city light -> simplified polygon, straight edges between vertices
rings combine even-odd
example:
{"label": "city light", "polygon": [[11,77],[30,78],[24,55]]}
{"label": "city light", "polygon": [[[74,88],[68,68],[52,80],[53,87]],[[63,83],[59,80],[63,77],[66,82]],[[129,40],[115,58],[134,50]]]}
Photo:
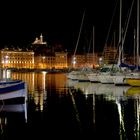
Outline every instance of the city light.
{"label": "city light", "polygon": [[76,57],[73,57],[73,64],[76,64]]}

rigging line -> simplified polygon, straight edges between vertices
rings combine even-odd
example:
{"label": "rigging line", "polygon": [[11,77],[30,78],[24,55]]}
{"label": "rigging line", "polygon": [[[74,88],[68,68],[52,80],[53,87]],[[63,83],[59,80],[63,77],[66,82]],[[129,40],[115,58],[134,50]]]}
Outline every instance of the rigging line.
{"label": "rigging line", "polygon": [[106,45],[109,37],[109,36],[111,28],[115,14],[117,5],[118,0],[117,0],[114,11],[112,17],[109,29],[105,43]]}
{"label": "rigging line", "polygon": [[139,18],[140,14],[140,10],[139,7],[140,9],[139,4],[139,0],[137,0],[137,31],[136,38],[137,52],[137,68],[138,70],[139,60],[139,21],[140,23]]}
{"label": "rigging line", "polygon": [[90,38],[88,50],[88,53],[90,53],[90,52],[91,40],[93,39]]}
{"label": "rigging line", "polygon": [[81,24],[79,33],[76,45],[74,53],[74,58],[77,50],[77,49],[80,37],[82,29],[84,19],[85,15],[85,9],[84,11]]}
{"label": "rigging line", "polygon": [[91,48],[90,50],[91,46],[92,37],[92,33],[91,31],[90,41],[89,42],[88,53],[90,53],[90,52]]}
{"label": "rigging line", "polygon": [[[128,27],[130,20],[131,15],[132,13],[132,9],[134,4],[134,0],[133,0],[130,8],[128,19],[126,20],[127,22],[126,27],[123,29],[125,29],[124,34],[122,37],[122,39],[118,42],[117,47],[117,53],[119,50],[119,46],[122,45],[119,53],[121,54],[123,50],[123,47],[126,35]],[[117,60],[117,55],[119,54],[116,54],[115,61]],[[113,66],[114,68],[114,65]]]}
{"label": "rigging line", "polygon": [[134,4],[134,0],[133,0],[131,5],[128,18],[125,30],[124,35],[122,39],[122,46],[121,51],[123,51],[123,47],[126,35],[129,23],[132,12],[132,9]]}
{"label": "rigging line", "polygon": [[115,39],[114,35],[113,34],[112,39],[110,45],[110,47],[113,46],[115,47],[116,46],[111,44],[113,44]]}
{"label": "rigging line", "polygon": [[[115,6],[111,20],[111,21],[107,35],[105,43],[105,46],[107,46],[107,43],[111,29],[113,22],[113,21],[115,14],[117,6],[118,0],[116,0],[116,2]],[[104,55],[104,51],[103,49],[103,53]],[[104,46],[104,48],[105,48],[105,47]]]}
{"label": "rigging line", "polygon": [[123,47],[126,36],[126,35],[128,28],[128,24],[129,26],[130,19],[132,12],[133,8],[132,10],[134,4],[134,0],[133,0],[130,8],[128,11],[128,15],[126,20],[123,34],[122,39],[122,40],[121,53],[123,51]]}
{"label": "rigging line", "polygon": [[[120,48],[120,54],[122,54],[124,49],[123,47],[124,46],[125,38],[126,38],[126,34],[128,29],[128,25],[129,25],[130,19],[132,13],[132,10],[133,10],[132,8],[133,8],[133,5],[134,5],[134,0],[132,2],[129,12],[128,12],[128,19],[126,19],[126,23],[125,24],[126,27],[124,28],[124,34],[123,34],[122,38],[118,44],[118,48],[120,43],[121,44],[121,48]],[[122,58],[119,58],[122,59]],[[121,56],[121,57],[123,57]]]}

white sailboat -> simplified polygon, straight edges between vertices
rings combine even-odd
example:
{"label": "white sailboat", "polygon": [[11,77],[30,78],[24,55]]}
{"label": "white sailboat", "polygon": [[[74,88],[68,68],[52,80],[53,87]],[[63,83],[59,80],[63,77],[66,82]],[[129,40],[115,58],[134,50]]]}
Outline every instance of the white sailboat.
{"label": "white sailboat", "polygon": [[[116,66],[113,62],[113,64],[105,64],[105,70],[101,71],[99,75],[98,76],[99,81],[103,84],[114,84],[113,78],[114,76],[114,71],[116,71]],[[107,38],[105,44],[105,48],[107,45],[107,41],[110,31],[112,24],[113,19],[115,11],[116,11],[116,7],[115,7],[111,21],[111,22],[108,33]],[[121,0],[120,1],[120,17],[119,21],[120,19],[119,29],[121,29],[121,9],[122,11],[121,6]],[[119,34],[120,38],[118,39],[121,39],[121,33]],[[114,41],[115,42],[115,37],[114,36]],[[116,43],[114,43],[114,48],[115,46],[115,44]],[[117,6],[117,3],[116,4]]]}
{"label": "white sailboat", "polygon": [[89,80],[86,74],[88,73],[86,72],[90,72],[87,70],[90,70],[86,67],[84,67],[79,69],[75,69],[76,59],[76,55],[75,57],[76,54],[79,41],[80,38],[83,25],[83,23],[85,16],[85,11],[84,11],[81,24],[79,33],[76,45],[74,53],[72,60],[72,64],[74,68],[74,70],[68,73],[67,76],[68,78],[73,80],[77,80],[81,82],[85,82],[89,81]]}
{"label": "white sailboat", "polygon": [[[76,57],[75,56],[77,49],[79,41],[80,38],[83,25],[84,17],[85,17],[85,13],[84,11],[81,23],[80,30],[78,35],[78,39],[77,40],[75,49],[74,54],[72,60],[72,67],[74,67],[76,62]],[[68,73],[67,74],[67,78],[74,80],[78,80],[79,75],[81,71],[81,70],[73,68],[75,69],[73,70]]]}
{"label": "white sailboat", "polygon": [[[137,0],[137,36],[136,34],[137,38],[137,41],[136,39],[137,42],[136,41],[137,46],[137,70],[138,70],[138,67],[140,63],[139,62],[139,18],[140,14],[139,16],[140,12],[139,14],[140,10],[139,7],[140,9],[139,5],[139,3],[140,5],[139,0]],[[138,71],[137,71],[138,75],[138,76],[133,78],[129,78],[127,79],[127,83],[131,85],[132,86],[140,86],[140,71]]]}
{"label": "white sailboat", "polygon": [[[93,70],[90,72],[89,72],[86,74],[90,82],[96,83],[100,82],[98,78],[99,72],[100,71],[95,69]],[[94,63],[94,54],[95,56],[94,52],[94,48],[95,42],[94,44],[95,40],[95,30],[93,25],[93,65]]]}
{"label": "white sailboat", "polygon": [[[118,85],[123,84],[123,85],[126,84],[133,85],[134,82],[131,82],[131,79],[134,79],[132,80],[136,79],[140,79],[140,72],[138,71],[138,67],[136,70],[137,71],[132,72],[128,72],[128,71],[121,73],[120,74],[115,76],[114,78],[114,82],[116,85],[120,84]],[[137,0],[137,36],[136,34],[137,38],[137,44],[136,42],[137,46],[137,67],[139,65],[139,0]],[[133,3],[134,5],[134,0],[132,1],[131,10],[132,12]],[[123,41],[122,46],[124,42],[124,38]]]}

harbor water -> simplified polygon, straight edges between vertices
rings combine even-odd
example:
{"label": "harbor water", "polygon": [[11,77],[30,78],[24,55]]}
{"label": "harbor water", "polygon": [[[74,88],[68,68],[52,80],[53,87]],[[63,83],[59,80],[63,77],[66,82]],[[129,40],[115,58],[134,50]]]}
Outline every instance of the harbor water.
{"label": "harbor water", "polygon": [[23,107],[21,111],[3,111],[3,106],[1,106],[0,111],[0,140],[8,140],[12,139],[16,140],[23,139],[57,139],[76,139],[83,138],[87,140],[91,139],[95,139],[100,140],[100,139],[123,140],[139,140],[140,126],[140,87],[120,86],[116,86],[112,84],[107,84],[84,82],[73,81],[67,78],[65,73],[54,73],[50,74],[45,72],[24,72],[26,73],[12,72],[12,79],[19,79],[23,80],[27,82],[28,94],[28,99],[26,103]]}

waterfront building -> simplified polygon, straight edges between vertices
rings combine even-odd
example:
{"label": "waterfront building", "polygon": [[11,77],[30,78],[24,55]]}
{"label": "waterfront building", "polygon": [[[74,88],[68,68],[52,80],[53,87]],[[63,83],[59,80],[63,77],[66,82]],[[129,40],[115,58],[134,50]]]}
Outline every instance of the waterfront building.
{"label": "waterfront building", "polygon": [[[104,53],[102,55],[99,53],[88,53],[72,55],[71,52],[64,51],[63,46],[59,44],[55,44],[54,46],[49,46],[47,42],[43,41],[43,36],[41,33],[40,38],[36,38],[34,42],[32,43],[31,48],[27,48],[29,49],[27,50],[8,48],[7,47],[1,50],[0,51],[0,64],[1,68],[5,68],[22,69],[41,69],[45,70],[52,69],[58,69],[77,68],[87,67],[91,68],[98,67],[100,64],[101,63],[109,64],[114,63],[117,51],[115,47],[107,47],[104,49]],[[102,59],[103,62],[101,62],[101,57]],[[129,63],[131,59],[130,57],[129,61]],[[127,60],[129,59],[125,59],[125,61]]]}
{"label": "waterfront building", "polygon": [[55,52],[54,54],[50,55],[49,54],[45,56],[41,56],[40,54],[40,56],[36,56],[35,59],[35,68],[38,69],[63,69],[67,68],[67,53],[65,52]]}
{"label": "waterfront building", "polygon": [[116,59],[117,52],[117,48],[110,46],[106,46],[104,49],[103,57],[105,65],[106,64],[114,64],[114,63]]}
{"label": "waterfront building", "polygon": [[35,59],[35,69],[47,69],[45,70],[50,69],[51,69],[55,67],[55,56],[43,56],[39,55],[41,56],[36,56]]}
{"label": "waterfront building", "polygon": [[40,38],[36,38],[34,42],[32,44],[32,48],[35,54],[35,69],[63,69],[67,68],[68,64],[67,63],[67,52],[64,52],[62,45],[58,44],[52,45],[51,47],[47,44],[48,43],[43,41],[43,36],[41,33]]}
{"label": "waterfront building", "polygon": [[67,52],[56,52],[55,55],[55,68],[58,69],[64,69],[68,67],[67,62]]}
{"label": "waterfront building", "polygon": [[[97,66],[98,65],[99,57],[97,53],[94,53],[94,55],[91,53],[87,53],[85,54],[76,54],[76,55],[71,57],[73,58],[70,60],[74,60],[75,62],[72,61],[72,64],[73,68],[78,68],[87,67],[92,68]],[[76,57],[74,58],[72,57]]]}
{"label": "waterfront building", "polygon": [[3,48],[5,49],[0,50],[0,64],[1,68],[9,68],[24,69],[33,69],[34,67],[34,52],[32,51],[22,51],[21,49],[15,50],[11,50],[7,48]]}

